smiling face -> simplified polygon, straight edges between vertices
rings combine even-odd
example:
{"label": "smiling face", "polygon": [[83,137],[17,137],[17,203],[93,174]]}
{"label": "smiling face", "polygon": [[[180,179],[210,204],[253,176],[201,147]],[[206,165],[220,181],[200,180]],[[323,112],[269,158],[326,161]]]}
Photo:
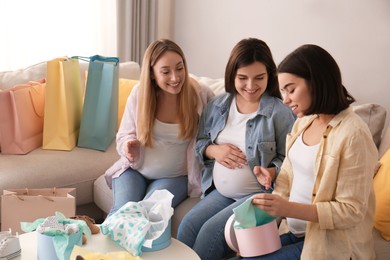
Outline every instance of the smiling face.
{"label": "smiling face", "polygon": [[161,55],[161,56],[157,61],[153,67],[153,76],[156,82],[160,89],[167,93],[175,95],[180,93],[184,83],[185,77],[185,68],[184,64],[183,59],[178,53],[172,51],[168,51]]}
{"label": "smiling face", "polygon": [[302,117],[306,115],[306,113],[311,105],[312,100],[309,88],[305,79],[298,77],[293,74],[287,73],[279,73],[278,78],[280,89],[283,99],[283,103],[289,106],[292,110],[298,117]]}
{"label": "smiling face", "polygon": [[241,100],[246,102],[258,104],[262,95],[265,91],[267,86],[268,79],[268,75],[266,67],[263,63],[259,62],[255,62],[247,66],[242,67],[237,70],[234,82],[235,82],[235,87],[238,93],[237,96],[237,100],[239,101]]}

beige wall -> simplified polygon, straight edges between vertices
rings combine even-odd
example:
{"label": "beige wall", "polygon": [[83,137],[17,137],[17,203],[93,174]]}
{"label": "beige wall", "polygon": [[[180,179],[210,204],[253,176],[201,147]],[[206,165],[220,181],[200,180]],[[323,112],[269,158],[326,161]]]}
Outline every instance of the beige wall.
{"label": "beige wall", "polygon": [[389,121],[390,115],[390,46],[390,0],[234,0],[175,0],[173,39],[184,49],[189,63],[190,72],[200,76],[217,77],[223,77],[225,65],[231,49],[240,39],[248,37],[255,37],[265,40],[269,45],[273,54],[277,64],[291,51],[302,44],[309,43],[317,44],[327,49],[334,57],[341,67],[345,85],[360,103],[371,102],[381,104],[387,108]]}

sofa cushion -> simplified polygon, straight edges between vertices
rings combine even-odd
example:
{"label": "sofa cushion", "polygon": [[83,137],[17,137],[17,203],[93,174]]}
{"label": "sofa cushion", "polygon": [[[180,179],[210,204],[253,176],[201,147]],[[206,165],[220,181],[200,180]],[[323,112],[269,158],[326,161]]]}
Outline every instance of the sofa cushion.
{"label": "sofa cushion", "polygon": [[118,110],[118,128],[119,128],[126,104],[128,97],[131,92],[133,88],[139,81],[137,80],[133,80],[122,78],[120,78],[119,81],[119,91]]}
{"label": "sofa cushion", "polygon": [[380,105],[369,103],[365,104],[357,105],[352,106],[354,111],[366,122],[370,130],[373,137],[375,143],[377,147],[379,147],[381,140],[382,133],[384,126],[386,118],[386,109]]}
{"label": "sofa cushion", "polygon": [[208,87],[213,91],[216,96],[225,92],[225,87],[224,80],[223,78],[219,78],[215,79],[206,77],[199,77],[195,75],[191,74],[190,75],[191,77],[197,81],[200,85],[204,87]]}
{"label": "sofa cushion", "polygon": [[46,62],[42,62],[25,68],[12,71],[8,71],[0,72],[0,89],[5,90],[13,87],[16,85],[22,84],[31,81],[35,81],[46,77]]}
{"label": "sofa cushion", "polygon": [[103,211],[106,213],[109,213],[111,208],[113,204],[113,196],[112,191],[107,184],[104,173],[102,176],[98,177],[94,183],[94,201],[97,206]]}
{"label": "sofa cushion", "polygon": [[375,221],[375,228],[381,233],[382,237],[386,239],[386,240],[390,240],[390,188],[389,190],[390,182],[390,148],[380,160],[381,164],[380,168],[374,178],[374,186],[376,198]]}

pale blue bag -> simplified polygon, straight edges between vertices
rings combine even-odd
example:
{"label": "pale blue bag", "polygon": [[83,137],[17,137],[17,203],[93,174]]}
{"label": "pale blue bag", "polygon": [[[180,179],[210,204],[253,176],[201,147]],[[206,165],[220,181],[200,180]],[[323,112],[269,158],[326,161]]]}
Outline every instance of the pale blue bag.
{"label": "pale blue bag", "polygon": [[89,58],[89,65],[87,81],[79,136],[77,146],[87,148],[98,150],[105,151],[114,139],[117,131],[118,117],[118,73],[119,59],[116,57],[105,57],[96,55]]}

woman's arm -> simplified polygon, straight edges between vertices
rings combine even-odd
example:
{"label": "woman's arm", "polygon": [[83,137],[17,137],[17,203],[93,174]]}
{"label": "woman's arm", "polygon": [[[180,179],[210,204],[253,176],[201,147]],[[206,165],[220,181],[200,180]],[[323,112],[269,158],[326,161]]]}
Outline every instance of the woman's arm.
{"label": "woman's arm", "polygon": [[[132,168],[137,168],[141,161],[143,149],[139,144],[137,146],[135,143],[138,141],[136,132],[137,130],[137,115],[138,93],[138,83],[133,89],[130,94],[127,100],[126,105],[120,126],[118,132],[116,136],[116,140],[117,150],[118,154],[128,159],[130,164]],[[134,144],[138,152],[134,152],[134,149],[129,149],[129,141],[134,148]],[[130,159],[128,155],[129,150],[132,150],[133,155]]]}

